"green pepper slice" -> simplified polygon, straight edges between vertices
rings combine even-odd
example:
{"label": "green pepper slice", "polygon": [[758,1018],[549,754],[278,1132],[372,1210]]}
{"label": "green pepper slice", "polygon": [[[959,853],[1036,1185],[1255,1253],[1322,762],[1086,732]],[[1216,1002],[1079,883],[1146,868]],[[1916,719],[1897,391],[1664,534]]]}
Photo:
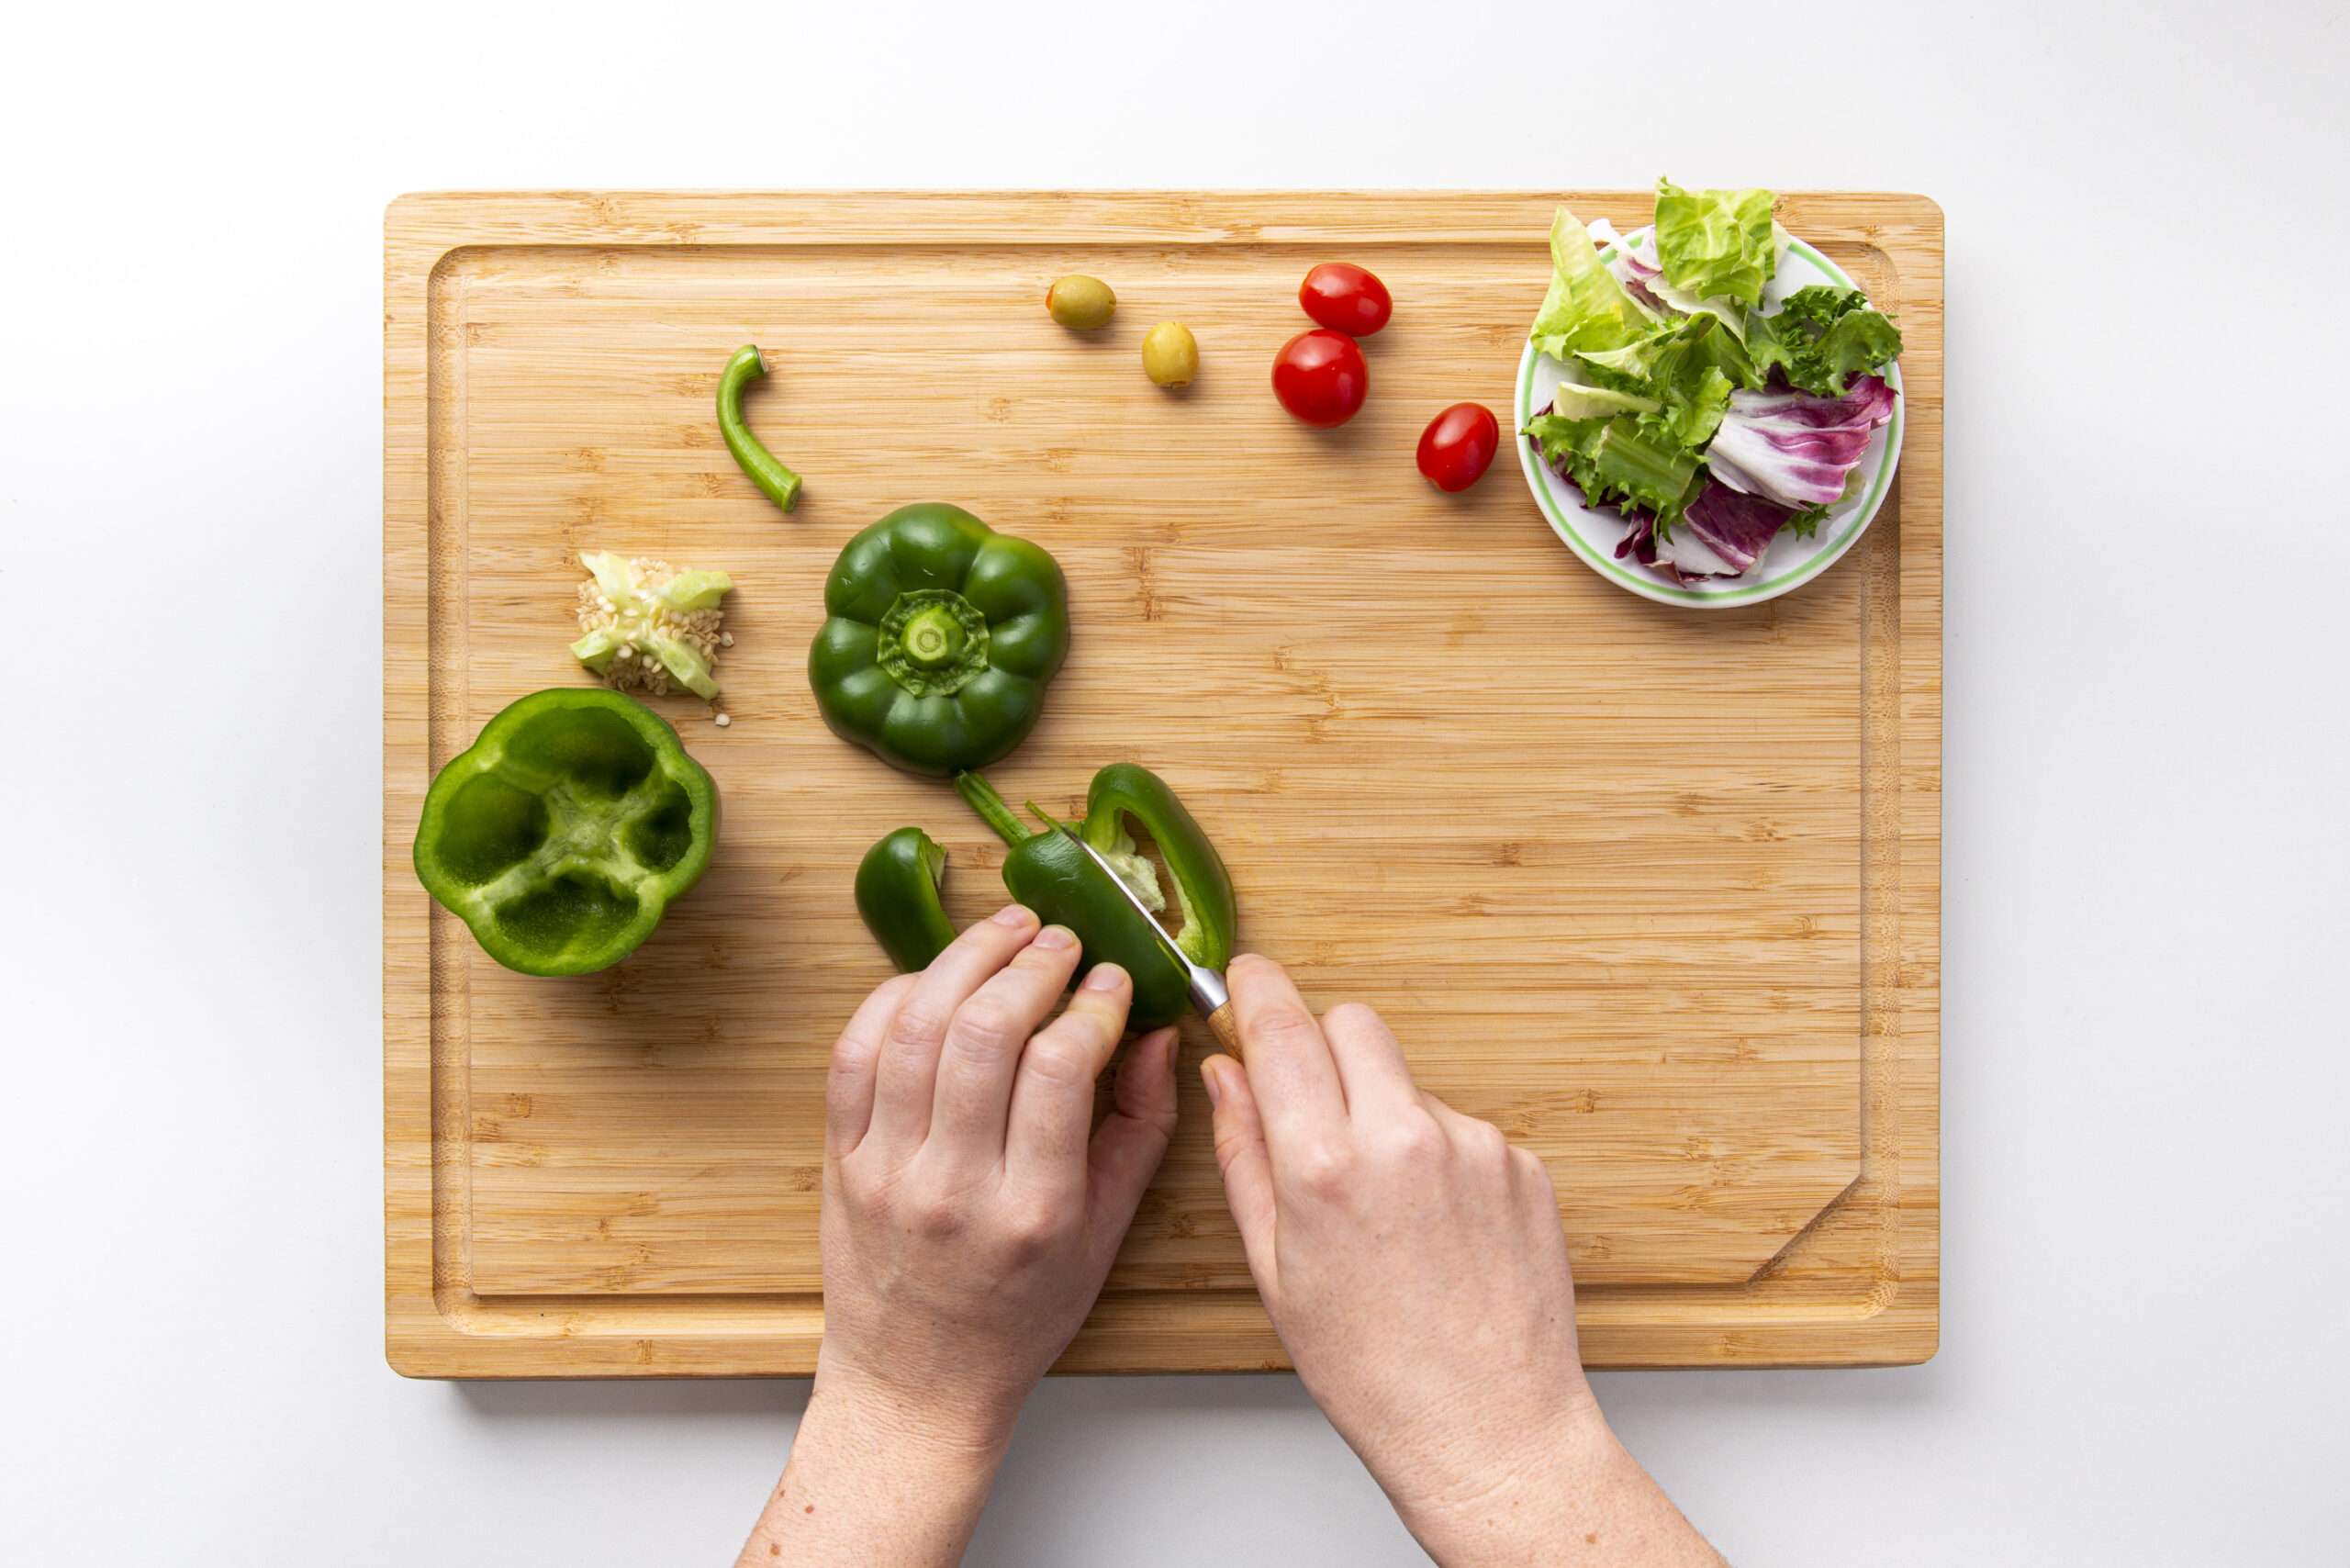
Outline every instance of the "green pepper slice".
{"label": "green pepper slice", "polygon": [[1066,658],[1069,637],[1066,584],[1058,565],[1037,544],[995,532],[971,513],[936,501],[900,508],[856,535],[843,550],[825,583],[827,617],[811,648],[808,675],[821,711],[830,728],[909,772],[941,776],[985,766],[1014,750],[1041,716],[1045,689]]}
{"label": "green pepper slice", "polygon": [[[983,777],[966,771],[954,779],[960,794],[1010,847],[1002,870],[1009,892],[1047,922],[1064,924],[1080,939],[1080,969],[1101,961],[1117,962],[1135,982],[1129,1025],[1139,1032],[1176,1021],[1191,1011],[1188,978],[1096,861],[1060,832],[1030,833]],[[1237,904],[1228,873],[1208,837],[1163,780],[1134,764],[1119,764],[1102,770],[1090,791],[1087,819],[1078,832],[1120,867],[1121,878],[1136,888],[1147,905],[1162,898],[1155,870],[1136,850],[1123,820],[1130,816],[1150,831],[1176,883],[1176,896],[1185,918],[1176,943],[1194,961],[1221,970],[1230,959],[1237,924]],[[1030,810],[1050,825],[1059,826],[1032,805]]]}
{"label": "green pepper slice", "polygon": [[943,907],[940,895],[947,862],[946,851],[918,827],[907,825],[882,837],[864,856],[855,879],[855,901],[867,927],[902,973],[924,969],[957,935]]}
{"label": "green pepper slice", "polygon": [[787,514],[793,510],[802,485],[801,477],[785,465],[748,430],[740,406],[743,388],[749,381],[764,377],[769,372],[765,357],[756,345],[749,343],[737,350],[722,371],[717,392],[717,410],[722,435],[732,455],[755,484]]}
{"label": "green pepper slice", "polygon": [[711,857],[719,808],[715,784],[662,718],[623,694],[600,689],[555,689],[520,699],[491,720],[471,746],[442,767],[428,790],[413,847],[416,874],[432,898],[464,922],[484,951],[508,969],[536,976],[580,974],[608,968],[636,949],[658,924],[669,903],[699,880]]}
{"label": "green pepper slice", "polygon": [[1147,860],[1137,854],[1126,820],[1138,822],[1157,846],[1169,873],[1183,924],[1173,934],[1178,946],[1194,962],[1221,971],[1230,960],[1237,931],[1237,900],[1229,873],[1210,838],[1168,784],[1153,772],[1136,764],[1119,762],[1099,770],[1090,786],[1083,834],[1088,842],[1118,868],[1154,914],[1159,913],[1158,878]]}

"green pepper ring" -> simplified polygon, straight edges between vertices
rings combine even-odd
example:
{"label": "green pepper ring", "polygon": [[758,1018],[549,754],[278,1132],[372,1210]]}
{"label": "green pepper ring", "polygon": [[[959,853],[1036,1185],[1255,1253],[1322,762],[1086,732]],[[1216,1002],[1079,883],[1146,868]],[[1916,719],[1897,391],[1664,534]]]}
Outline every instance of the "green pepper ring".
{"label": "green pepper ring", "polygon": [[426,796],[412,852],[418,877],[434,900],[464,920],[485,952],[509,969],[538,977],[591,972],[619,962],[649,937],[673,900],[695,885],[708,865],[716,834],[719,799],[714,782],[660,717],[623,694],[599,688],[561,688],[521,698],[490,720],[475,741],[435,776]]}

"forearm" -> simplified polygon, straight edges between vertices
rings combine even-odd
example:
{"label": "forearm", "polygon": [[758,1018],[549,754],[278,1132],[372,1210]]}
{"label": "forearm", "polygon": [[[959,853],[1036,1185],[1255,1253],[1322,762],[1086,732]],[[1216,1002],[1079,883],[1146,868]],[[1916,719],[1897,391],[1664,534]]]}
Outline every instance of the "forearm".
{"label": "forearm", "polygon": [[949,1419],[857,1380],[820,1371],[784,1473],[738,1561],[738,1568],[768,1568],[778,1562],[811,1568],[950,1568],[961,1561],[1009,1439],[1011,1423]]}
{"label": "forearm", "polygon": [[1507,1467],[1486,1484],[1460,1494],[1398,1505],[1405,1524],[1441,1568],[1517,1568],[1521,1565],[1606,1564],[1611,1568],[1718,1568],[1724,1562],[1616,1438],[1595,1406],[1563,1426],[1553,1444],[1521,1466]]}

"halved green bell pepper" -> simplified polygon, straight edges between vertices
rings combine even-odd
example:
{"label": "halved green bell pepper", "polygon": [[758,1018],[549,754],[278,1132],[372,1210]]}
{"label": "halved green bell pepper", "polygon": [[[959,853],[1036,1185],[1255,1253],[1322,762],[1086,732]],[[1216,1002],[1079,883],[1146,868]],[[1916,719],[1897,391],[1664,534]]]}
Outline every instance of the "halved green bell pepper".
{"label": "halved green bell pepper", "polygon": [[869,931],[902,973],[923,969],[955,939],[957,933],[943,909],[941,892],[947,859],[946,851],[918,827],[907,826],[888,834],[865,854],[855,880],[856,904]]}
{"label": "halved green bell pepper", "polygon": [[1045,689],[1066,658],[1069,638],[1066,582],[1054,558],[1033,543],[999,533],[957,506],[934,502],[901,507],[852,538],[839,556],[825,585],[826,621],[811,648],[808,676],[829,727],[908,771],[939,776],[984,766],[1011,753],[1041,715]]}
{"label": "halved green bell pepper", "polygon": [[712,778],[685,752],[673,728],[648,709],[614,690],[586,688],[551,689],[522,698],[494,717],[473,744],[441,770],[428,790],[413,848],[415,870],[429,894],[465,923],[485,952],[507,968],[535,976],[578,974],[608,968],[635,949],[657,925],[670,902],[696,883],[709,862],[716,832],[718,797]]}
{"label": "halved green bell pepper", "polygon": [[[956,776],[957,790],[1011,847],[1002,870],[1008,891],[1046,921],[1068,926],[1081,942],[1080,969],[1101,960],[1119,963],[1135,981],[1130,1026],[1140,1031],[1173,1022],[1191,1010],[1187,978],[1098,864],[1061,833],[1028,831],[983,777],[966,771]],[[1173,934],[1179,947],[1195,962],[1221,970],[1230,960],[1237,926],[1237,902],[1228,871],[1204,832],[1162,779],[1135,764],[1117,764],[1098,772],[1089,791],[1086,819],[1076,831],[1110,860],[1155,913],[1164,903],[1155,868],[1137,850],[1126,822],[1139,823],[1157,845],[1173,880],[1183,924]],[[1032,805],[1029,809],[1050,827],[1060,825]]]}

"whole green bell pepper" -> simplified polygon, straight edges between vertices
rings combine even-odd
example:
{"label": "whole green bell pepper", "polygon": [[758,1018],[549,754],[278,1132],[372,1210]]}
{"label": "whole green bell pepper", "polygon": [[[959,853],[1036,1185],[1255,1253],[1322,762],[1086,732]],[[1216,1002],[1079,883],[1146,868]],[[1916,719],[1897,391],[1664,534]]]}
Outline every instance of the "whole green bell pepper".
{"label": "whole green bell pepper", "polygon": [[[1010,847],[1002,870],[1008,891],[1046,921],[1068,926],[1081,942],[1080,969],[1103,960],[1119,963],[1135,982],[1130,1025],[1140,1031],[1173,1022],[1191,1010],[1187,977],[1104,872],[1052,819],[1030,806],[1049,831],[1029,832],[983,777],[966,771],[956,776],[957,790]],[[1164,781],[1137,765],[1117,764],[1098,772],[1089,791],[1086,818],[1075,831],[1110,860],[1154,913],[1165,906],[1155,868],[1138,852],[1126,824],[1129,818],[1147,831],[1167,864],[1182,919],[1175,943],[1193,961],[1221,970],[1230,960],[1237,926],[1237,902],[1228,872],[1207,835]]]}
{"label": "whole green bell pepper", "polygon": [[923,969],[955,939],[957,934],[942,907],[941,891],[947,858],[945,850],[918,827],[907,826],[885,835],[868,850],[860,864],[855,881],[855,902],[868,929],[902,973]]}
{"label": "whole green bell pepper", "polygon": [[709,863],[716,831],[718,797],[712,778],[685,752],[674,730],[654,712],[617,691],[583,688],[551,689],[520,699],[492,719],[469,748],[448,762],[429,786],[412,850],[417,875],[433,899],[464,921],[484,951],[508,969],[540,976],[586,973],[611,966],[635,949],[657,925],[670,902],[695,884]]}
{"label": "whole green bell pepper", "polygon": [[1039,545],[996,532],[960,507],[934,502],[901,507],[855,536],[838,556],[825,585],[826,620],[811,648],[808,676],[829,727],[908,771],[939,776],[981,767],[1005,756],[1026,736],[1041,714],[1046,688],[1067,656],[1069,636],[1066,584],[1058,564]]}

